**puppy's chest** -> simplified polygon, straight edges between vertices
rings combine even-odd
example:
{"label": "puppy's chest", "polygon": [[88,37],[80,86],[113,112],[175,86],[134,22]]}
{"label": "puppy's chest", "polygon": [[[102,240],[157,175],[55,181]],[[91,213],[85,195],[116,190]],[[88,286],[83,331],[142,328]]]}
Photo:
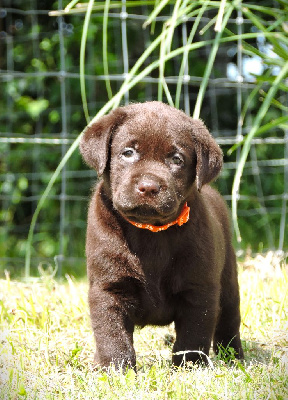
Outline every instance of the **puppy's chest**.
{"label": "puppy's chest", "polygon": [[139,310],[140,321],[137,321],[137,315],[135,321],[137,325],[144,326],[147,324],[164,325],[170,323],[173,319],[174,311],[174,307],[172,299],[173,285],[173,281],[171,271],[173,267],[171,263],[173,260],[166,255],[158,254],[158,257],[154,258],[150,254],[150,258],[147,254],[140,257],[141,268],[145,277],[145,283],[141,291],[138,292]]}
{"label": "puppy's chest", "polygon": [[131,252],[136,255],[139,260],[142,269],[147,279],[156,279],[156,282],[161,276],[165,275],[165,272],[170,264],[172,263],[176,253],[177,253],[177,239],[174,241],[173,246],[169,238],[160,237],[159,233],[154,233],[150,234],[146,235],[133,237],[129,241],[129,247]]}
{"label": "puppy's chest", "polygon": [[159,237],[153,238],[149,237],[148,240],[135,240],[130,243],[130,249],[138,258],[142,272],[145,277],[146,285],[145,296],[148,295],[154,303],[159,305],[166,302],[167,298],[171,295],[173,289],[172,287],[173,275],[175,274],[174,267],[175,257],[177,253],[177,243],[174,242],[174,246],[173,247],[169,241]]}

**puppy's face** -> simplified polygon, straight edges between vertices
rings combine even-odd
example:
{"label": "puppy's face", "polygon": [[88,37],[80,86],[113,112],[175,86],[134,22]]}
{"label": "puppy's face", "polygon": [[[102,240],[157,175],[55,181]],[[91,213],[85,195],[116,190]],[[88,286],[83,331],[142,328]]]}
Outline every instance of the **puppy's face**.
{"label": "puppy's face", "polygon": [[160,102],[148,102],[141,104],[134,104],[116,109],[106,116],[88,126],[84,132],[80,145],[80,149],[85,161],[97,171],[99,175],[103,174],[106,186],[111,194],[114,208],[124,217],[135,222],[146,223],[154,225],[161,225],[171,222],[177,218],[194,183],[199,191],[203,185],[214,179],[218,174],[222,165],[222,152],[201,121],[191,119],[182,112]]}
{"label": "puppy's face", "polygon": [[182,207],[196,177],[196,154],[190,132],[178,130],[173,121],[162,120],[161,115],[154,115],[151,125],[151,117],[144,114],[140,120],[137,114],[117,129],[111,142],[110,180],[113,204],[115,209],[126,218],[136,222],[147,223],[155,225],[161,225],[175,220],[181,211]]}

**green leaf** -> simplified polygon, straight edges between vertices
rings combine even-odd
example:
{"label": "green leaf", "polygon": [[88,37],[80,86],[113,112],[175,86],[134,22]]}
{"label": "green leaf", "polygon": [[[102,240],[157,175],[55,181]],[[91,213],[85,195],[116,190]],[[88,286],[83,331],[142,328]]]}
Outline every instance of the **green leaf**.
{"label": "green leaf", "polygon": [[127,386],[133,386],[135,383],[136,376],[136,372],[132,369],[130,367],[127,372],[125,377]]}
{"label": "green leaf", "polygon": [[78,346],[78,342],[76,342],[75,347],[71,352],[71,354],[72,358],[76,357],[80,351],[84,348],[80,346]]}
{"label": "green leaf", "polygon": [[26,112],[35,120],[38,118],[41,113],[49,107],[49,102],[48,100],[43,98],[39,98],[35,100],[28,96],[21,96],[15,103]]}
{"label": "green leaf", "polygon": [[21,396],[26,396],[27,394],[26,390],[22,382],[21,384],[20,382],[19,387],[18,394]]}

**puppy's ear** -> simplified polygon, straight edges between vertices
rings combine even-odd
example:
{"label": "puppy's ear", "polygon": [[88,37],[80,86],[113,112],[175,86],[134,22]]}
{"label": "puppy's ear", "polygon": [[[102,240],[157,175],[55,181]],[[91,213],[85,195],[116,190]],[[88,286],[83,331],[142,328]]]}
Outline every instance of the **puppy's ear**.
{"label": "puppy's ear", "polygon": [[222,152],[220,148],[201,120],[192,119],[192,136],[194,143],[196,151],[197,162],[196,167],[196,182],[198,191],[200,191],[203,185],[208,183],[215,179],[219,173],[222,167],[223,161],[223,156]]}
{"label": "puppy's ear", "polygon": [[88,125],[84,131],[79,145],[80,151],[86,163],[97,171],[98,175],[102,175],[105,169],[108,160],[109,144],[112,136],[117,127],[122,124],[125,118],[126,114],[121,108],[117,108],[94,123]]}

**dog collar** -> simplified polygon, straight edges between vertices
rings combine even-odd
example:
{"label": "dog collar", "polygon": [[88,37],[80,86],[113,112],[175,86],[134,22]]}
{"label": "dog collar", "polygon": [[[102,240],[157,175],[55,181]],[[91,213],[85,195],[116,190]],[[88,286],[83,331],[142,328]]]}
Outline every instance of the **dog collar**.
{"label": "dog collar", "polygon": [[172,222],[165,225],[160,226],[156,226],[148,224],[139,223],[128,220],[127,221],[138,228],[145,229],[147,229],[153,232],[157,232],[161,231],[166,230],[171,226],[178,224],[178,226],[181,226],[186,223],[189,219],[190,207],[188,207],[187,202],[186,202],[180,214],[176,220]]}

